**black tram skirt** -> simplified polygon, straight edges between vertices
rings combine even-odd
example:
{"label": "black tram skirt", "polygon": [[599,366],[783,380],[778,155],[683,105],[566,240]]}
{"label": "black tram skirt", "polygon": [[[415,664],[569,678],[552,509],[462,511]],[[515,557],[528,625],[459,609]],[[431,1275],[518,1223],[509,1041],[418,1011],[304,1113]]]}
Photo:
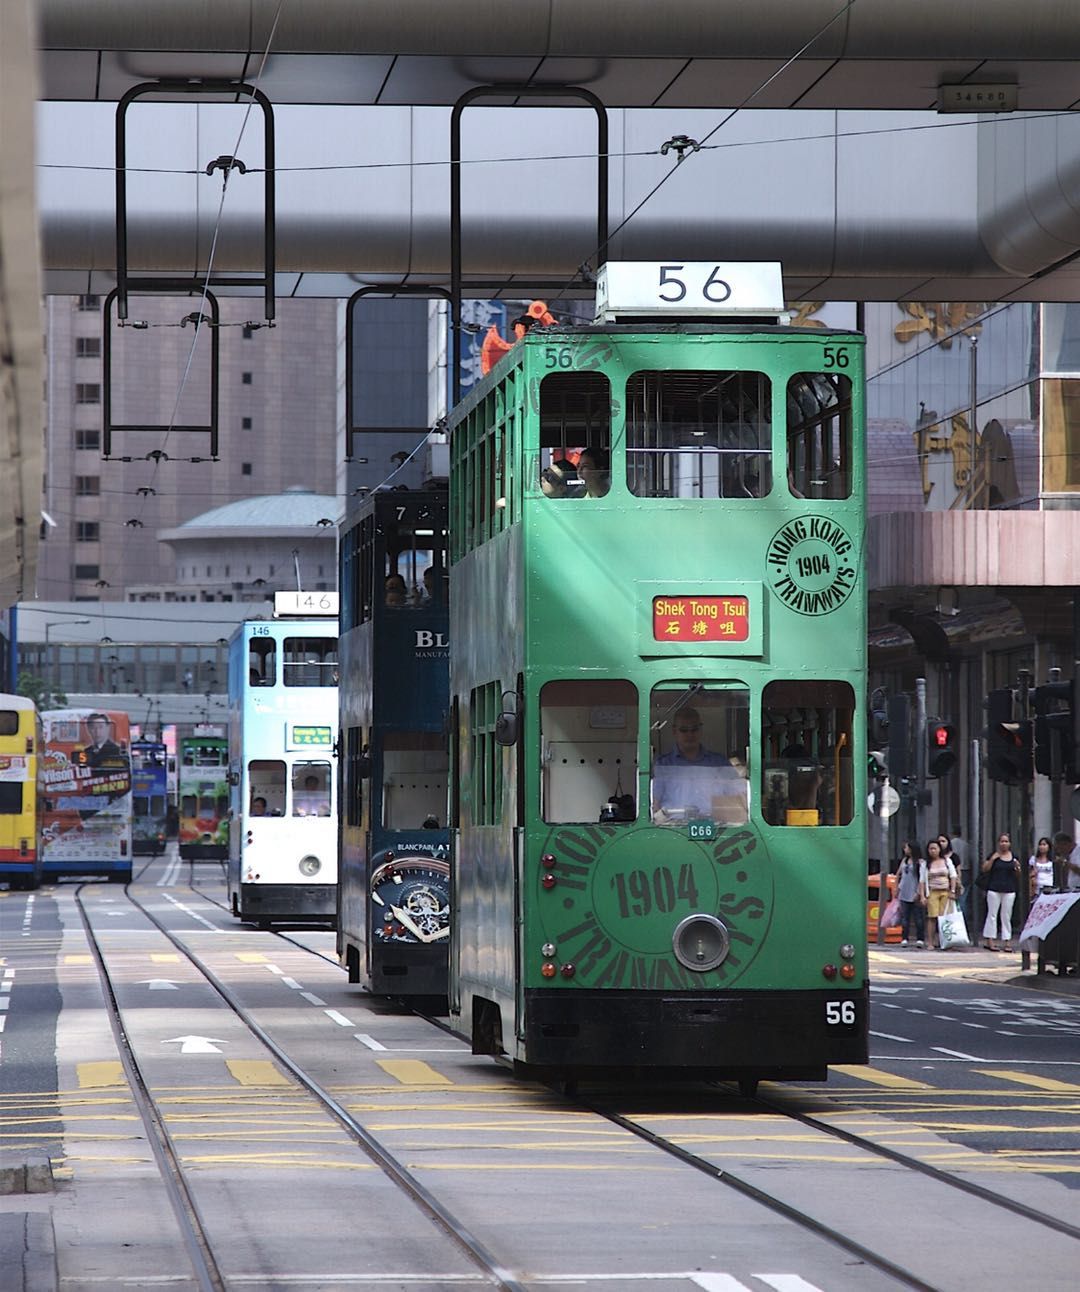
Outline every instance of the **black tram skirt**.
{"label": "black tram skirt", "polygon": [[373,942],[371,950],[371,991],[376,994],[399,997],[445,997],[448,989],[448,949],[445,943],[441,946],[426,946],[404,943],[383,945]]}
{"label": "black tram skirt", "polygon": [[241,920],[269,921],[301,921],[314,920],[336,922],[336,884],[245,884],[240,885],[239,912]]}
{"label": "black tram skirt", "polygon": [[[587,992],[534,989],[525,991],[525,1054],[517,1056],[527,1065],[555,1069],[643,1069],[685,1073],[690,1070],[716,1078],[755,1075],[763,1079],[823,1080],[828,1064],[864,1064],[868,1058],[868,988],[857,990],[755,991],[711,993]],[[827,1021],[849,1015],[853,1003],[854,1021]]]}

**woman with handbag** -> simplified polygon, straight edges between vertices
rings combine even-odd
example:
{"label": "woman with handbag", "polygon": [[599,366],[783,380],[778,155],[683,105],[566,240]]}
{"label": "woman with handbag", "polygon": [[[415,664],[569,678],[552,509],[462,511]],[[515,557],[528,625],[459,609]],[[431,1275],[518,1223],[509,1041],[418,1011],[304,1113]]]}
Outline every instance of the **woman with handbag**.
{"label": "woman with handbag", "polygon": [[[991,951],[1012,951],[1012,914],[1021,868],[1020,859],[1012,852],[1010,835],[1003,834],[998,839],[997,848],[981,865],[977,885],[985,891],[987,903],[987,913],[983,931],[984,946]],[[997,932],[1000,919],[1000,938]],[[998,937],[998,945],[993,944]]]}
{"label": "woman with handbag", "polygon": [[927,842],[925,867],[927,898],[927,943],[932,947],[943,950],[938,933],[938,918],[945,914],[956,895],[958,876],[953,862],[943,855],[939,839],[935,837]]}
{"label": "woman with handbag", "polygon": [[926,886],[925,865],[922,859],[921,848],[917,841],[905,841],[897,871],[897,895],[900,903],[902,934],[901,946],[906,947],[914,934],[916,948],[922,949],[925,944],[925,918]]}

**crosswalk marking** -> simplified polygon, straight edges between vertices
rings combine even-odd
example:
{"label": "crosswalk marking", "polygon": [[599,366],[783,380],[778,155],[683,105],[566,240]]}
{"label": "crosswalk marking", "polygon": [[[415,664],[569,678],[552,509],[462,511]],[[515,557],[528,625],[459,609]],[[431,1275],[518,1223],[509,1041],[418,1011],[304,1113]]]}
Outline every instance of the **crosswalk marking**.
{"label": "crosswalk marking", "polygon": [[77,1063],[76,1068],[78,1084],[81,1089],[112,1087],[124,1085],[123,1069],[120,1061],[99,1061]]}
{"label": "crosswalk marking", "polygon": [[290,1086],[292,1083],[289,1078],[279,1071],[272,1061],[264,1060],[226,1060],[226,1067],[235,1080],[245,1086]]}
{"label": "crosswalk marking", "polygon": [[377,1059],[377,1063],[390,1076],[405,1085],[414,1084],[452,1086],[453,1082],[437,1072],[423,1061],[408,1059]]}
{"label": "crosswalk marking", "polygon": [[1024,1072],[996,1069],[979,1069],[980,1074],[993,1078],[1009,1081],[1054,1093],[1069,1094],[1080,1094],[1080,1085],[1065,1082]]}
{"label": "crosswalk marking", "polygon": [[858,1065],[833,1065],[830,1070],[876,1085],[899,1090],[929,1090],[934,1087],[926,1083],[897,1075],[871,1067]]}

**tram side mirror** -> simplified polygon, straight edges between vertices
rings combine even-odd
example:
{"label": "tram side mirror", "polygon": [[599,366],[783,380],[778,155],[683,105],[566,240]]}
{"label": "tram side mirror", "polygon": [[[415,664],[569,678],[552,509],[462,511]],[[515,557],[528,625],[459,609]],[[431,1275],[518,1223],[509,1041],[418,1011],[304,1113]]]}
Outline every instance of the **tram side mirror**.
{"label": "tram side mirror", "polygon": [[520,736],[520,715],[518,711],[518,694],[514,691],[505,691],[502,696],[502,703],[503,707],[496,720],[494,735],[495,743],[506,748],[517,744]]}

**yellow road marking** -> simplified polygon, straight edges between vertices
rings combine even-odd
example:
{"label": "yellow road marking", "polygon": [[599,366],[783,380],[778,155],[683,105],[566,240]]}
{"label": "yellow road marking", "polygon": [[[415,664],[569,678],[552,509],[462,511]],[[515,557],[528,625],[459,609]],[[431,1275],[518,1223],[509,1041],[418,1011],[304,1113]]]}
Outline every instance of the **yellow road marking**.
{"label": "yellow road marking", "polygon": [[1017,1071],[984,1069],[980,1070],[980,1074],[1056,1093],[1073,1094],[1080,1094],[1080,1085],[1068,1083],[1053,1079]]}
{"label": "yellow road marking", "polygon": [[125,1084],[121,1062],[116,1061],[81,1062],[75,1065],[80,1089],[121,1086]]}
{"label": "yellow road marking", "polygon": [[406,1059],[378,1059],[376,1063],[389,1075],[404,1085],[431,1085],[450,1086],[454,1083],[438,1073],[426,1063],[422,1061]]}
{"label": "yellow road marking", "polygon": [[177,963],[181,960],[178,953],[155,953],[151,952],[150,958],[153,963]]}
{"label": "yellow road marking", "polygon": [[226,1066],[236,1081],[245,1086],[288,1086],[292,1084],[288,1077],[281,1073],[271,1061],[265,1060],[242,1061],[238,1060],[226,1060]]}
{"label": "yellow road marking", "polygon": [[901,1090],[929,1090],[933,1088],[931,1085],[870,1067],[854,1065],[834,1065],[830,1070],[851,1076],[874,1085]]}
{"label": "yellow road marking", "polygon": [[260,953],[242,952],[235,954],[238,961],[246,963],[268,963],[267,957]]}
{"label": "yellow road marking", "polygon": [[92,963],[92,956],[88,954],[65,954],[63,957],[63,962],[68,965],[87,964]]}

